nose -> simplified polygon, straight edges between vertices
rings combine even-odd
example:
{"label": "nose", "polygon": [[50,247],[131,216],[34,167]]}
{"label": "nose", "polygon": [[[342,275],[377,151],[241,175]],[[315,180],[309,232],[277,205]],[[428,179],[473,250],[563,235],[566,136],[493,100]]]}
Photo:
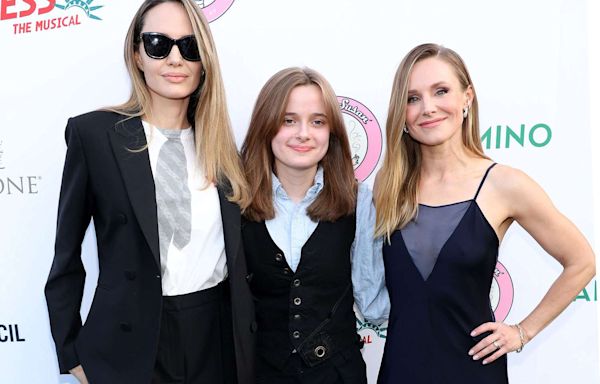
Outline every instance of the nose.
{"label": "nose", "polygon": [[174,44],[171,49],[170,53],[167,57],[167,64],[169,65],[178,66],[182,64],[183,60],[183,58],[179,50],[178,45]]}
{"label": "nose", "polygon": [[436,112],[436,107],[433,98],[426,96],[424,96],[422,100],[423,100],[422,104],[423,110],[423,114],[426,115],[431,115],[431,114]]}
{"label": "nose", "polygon": [[297,129],[296,136],[298,140],[304,141],[308,139],[309,135],[309,122],[305,121],[300,121],[297,125]]}

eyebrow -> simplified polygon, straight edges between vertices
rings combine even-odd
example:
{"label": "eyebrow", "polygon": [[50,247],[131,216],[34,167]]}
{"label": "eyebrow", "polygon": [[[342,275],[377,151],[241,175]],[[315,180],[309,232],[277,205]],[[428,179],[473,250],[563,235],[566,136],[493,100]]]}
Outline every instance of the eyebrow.
{"label": "eyebrow", "polygon": [[[437,88],[443,85],[449,86],[448,85],[448,83],[444,81],[440,81],[435,83],[430,86],[431,89]],[[413,94],[418,93],[418,91],[413,89],[408,91],[408,94]]]}
{"label": "eyebrow", "polygon": [[[313,113],[309,116],[315,117],[316,116],[321,117],[325,117],[326,119],[327,115],[324,113]],[[285,112],[284,116],[298,116],[298,113],[292,112]]]}

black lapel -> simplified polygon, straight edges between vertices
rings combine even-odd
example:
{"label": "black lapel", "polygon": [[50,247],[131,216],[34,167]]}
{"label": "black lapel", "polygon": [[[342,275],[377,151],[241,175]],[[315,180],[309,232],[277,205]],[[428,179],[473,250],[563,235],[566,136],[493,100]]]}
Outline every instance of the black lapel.
{"label": "black lapel", "polygon": [[229,275],[232,275],[231,270],[234,266],[238,253],[238,248],[240,244],[241,230],[241,217],[240,210],[238,205],[229,201],[226,196],[230,191],[230,187],[227,185],[222,186],[220,185],[217,187],[219,196],[223,228],[224,235],[225,249],[228,267],[230,271]]}
{"label": "black lapel", "polygon": [[157,265],[160,271],[160,258],[155,187],[147,149],[140,151],[147,143],[142,124],[138,117],[119,122],[109,131],[109,135],[114,154],[120,169],[130,202],[142,232],[152,252]]}

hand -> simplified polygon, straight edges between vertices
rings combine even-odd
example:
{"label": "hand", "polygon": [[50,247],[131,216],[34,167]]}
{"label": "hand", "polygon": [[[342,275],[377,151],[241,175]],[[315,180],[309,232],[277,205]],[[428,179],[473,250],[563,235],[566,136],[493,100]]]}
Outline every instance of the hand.
{"label": "hand", "polygon": [[471,332],[470,336],[476,336],[486,332],[493,332],[476,344],[468,353],[475,361],[485,357],[482,364],[489,364],[505,354],[516,350],[521,347],[521,340],[518,328],[499,322],[487,322],[477,327]]}
{"label": "hand", "polygon": [[88,384],[88,381],[83,369],[84,368],[80,365],[77,366],[69,370],[69,374],[70,373],[82,384]]}

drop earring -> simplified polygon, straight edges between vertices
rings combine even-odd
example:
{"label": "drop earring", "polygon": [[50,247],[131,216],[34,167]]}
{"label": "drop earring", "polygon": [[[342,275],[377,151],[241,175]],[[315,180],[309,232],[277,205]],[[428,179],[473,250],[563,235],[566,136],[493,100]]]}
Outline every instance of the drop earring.
{"label": "drop earring", "polygon": [[407,126],[405,125],[404,124],[403,130],[405,133],[409,133],[409,130]]}
{"label": "drop earring", "polygon": [[469,108],[467,105],[465,108],[464,106],[463,113],[463,118],[467,118],[469,110]]}

